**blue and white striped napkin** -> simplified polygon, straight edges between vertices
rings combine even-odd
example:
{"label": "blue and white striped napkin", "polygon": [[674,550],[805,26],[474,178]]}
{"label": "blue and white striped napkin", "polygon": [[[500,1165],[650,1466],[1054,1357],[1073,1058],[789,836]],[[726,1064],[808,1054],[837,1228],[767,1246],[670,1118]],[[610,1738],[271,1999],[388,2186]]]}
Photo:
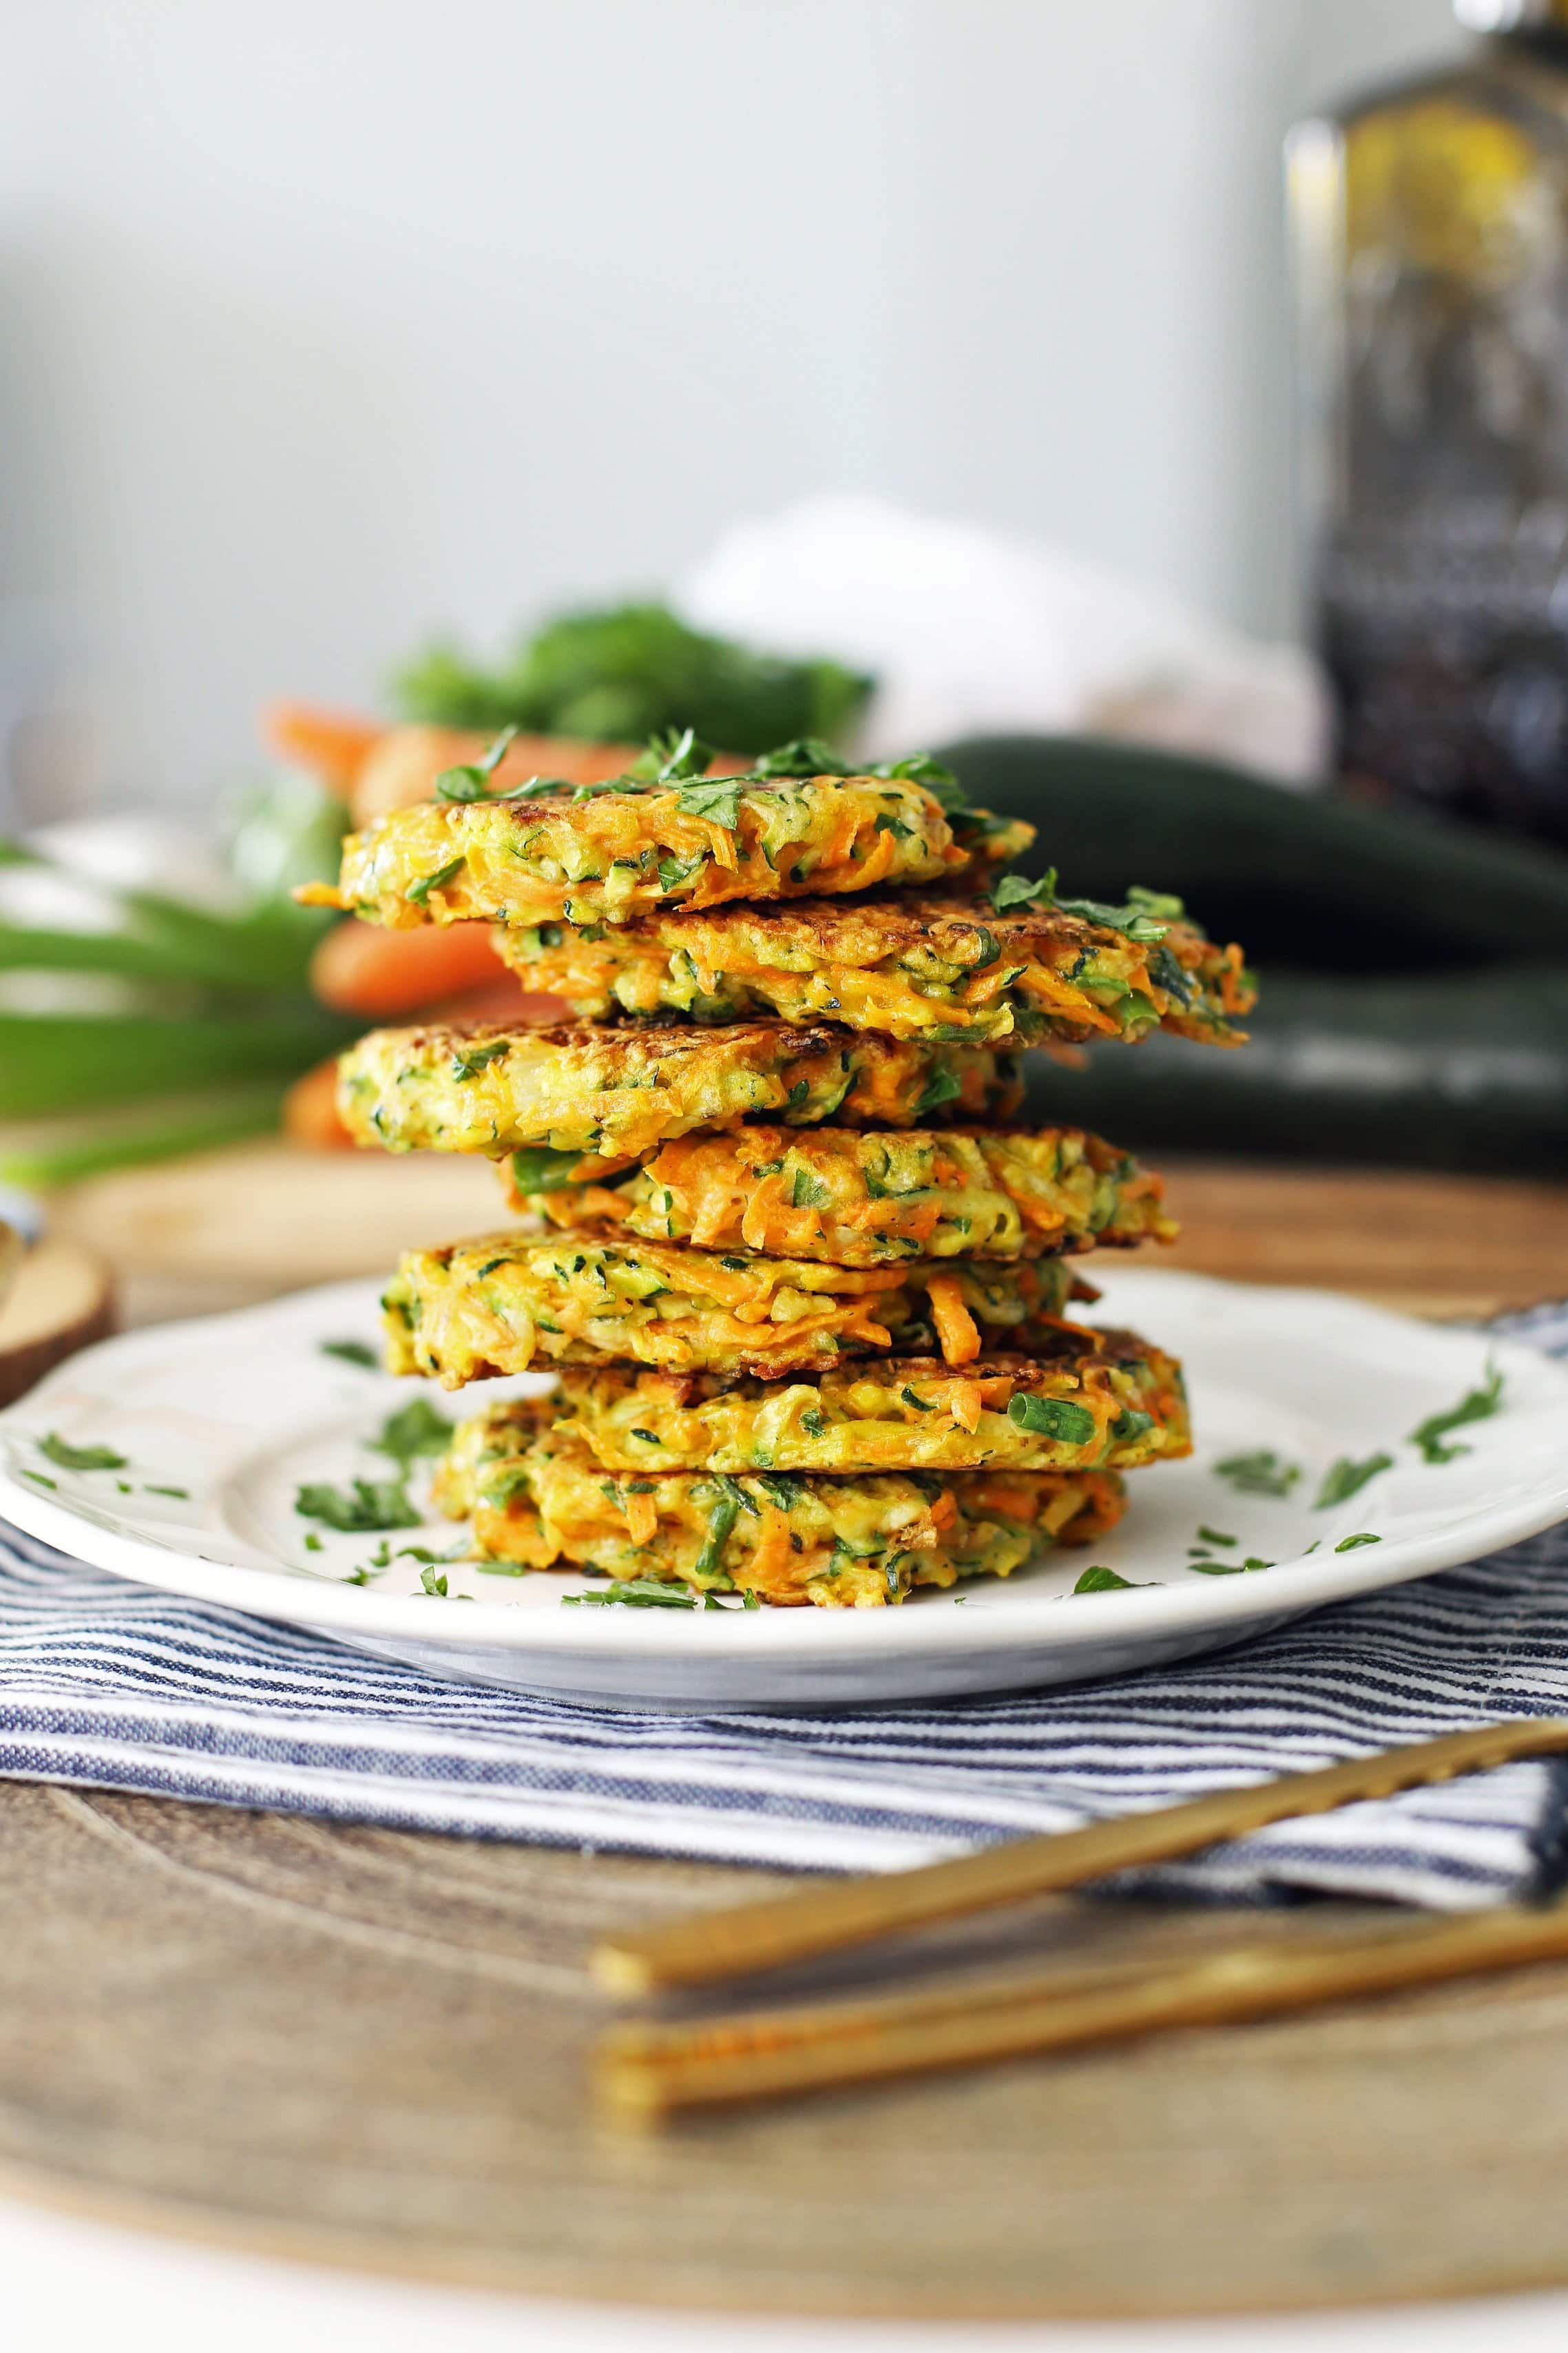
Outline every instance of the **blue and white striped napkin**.
{"label": "blue and white striped napkin", "polygon": [[[602,1713],[568,1703],[429,1678],[300,1631],[128,1585],[11,1531],[0,1533],[0,1774],[468,1835],[842,1871],[892,1869],[1031,1831],[1058,1830],[1507,1716],[1568,1712],[1568,1525],[1461,1569],[1333,1607],[1221,1656],[1076,1689],[846,1714],[698,1716]],[[1168,1892],[1254,1902],[1289,1891],[1338,1891],[1458,1910],[1556,1883],[1568,1850],[1568,1766],[1532,1762],[1266,1831],[1138,1880]],[[1568,1303],[1497,1327],[1568,1356]]]}

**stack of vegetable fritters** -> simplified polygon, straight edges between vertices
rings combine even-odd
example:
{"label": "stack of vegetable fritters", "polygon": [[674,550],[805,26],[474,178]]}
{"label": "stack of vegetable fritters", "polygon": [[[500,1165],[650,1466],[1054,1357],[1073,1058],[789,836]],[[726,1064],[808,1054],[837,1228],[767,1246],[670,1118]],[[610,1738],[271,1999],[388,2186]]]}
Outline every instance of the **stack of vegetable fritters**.
{"label": "stack of vegetable fritters", "polygon": [[950,773],[921,758],[858,774],[819,743],[791,744],[742,776],[714,777],[688,733],[608,786],[492,785],[500,753],[440,778],[436,801],[395,811],[346,844],[336,903],[391,925],[489,920],[506,961],[582,1018],[565,1026],[377,1031],[342,1059],[341,1113],[361,1143],[488,1155],[529,1224],[405,1259],[385,1299],[392,1366],[453,1386],[537,1366],[559,1368],[559,1390],[463,1422],[437,1477],[442,1506],[472,1521],[479,1557],[795,1604],[876,1606],[1100,1536],[1125,1508],[1120,1472],[1189,1450],[1180,1366],[1140,1338],[1070,1321],[1083,1251],[1173,1237],[1157,1176],[1079,1129],[1017,1129],[1019,1048],[1172,1031],[1227,1044],[1251,997],[1237,949],[1214,947],[1171,901],[1136,891],[1123,908],[1073,902],[1005,871],[1034,828],[968,809]]}

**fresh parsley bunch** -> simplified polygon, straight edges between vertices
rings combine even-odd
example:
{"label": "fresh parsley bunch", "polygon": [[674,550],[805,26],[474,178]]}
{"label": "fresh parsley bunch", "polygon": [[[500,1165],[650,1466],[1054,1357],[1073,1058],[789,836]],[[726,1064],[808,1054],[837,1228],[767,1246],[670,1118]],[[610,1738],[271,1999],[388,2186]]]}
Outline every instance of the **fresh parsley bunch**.
{"label": "fresh parsley bunch", "polygon": [[556,617],[522,642],[513,658],[489,670],[447,646],[436,646],[400,672],[394,689],[402,715],[412,720],[485,730],[507,726],[582,739],[636,742],[688,724],[727,751],[750,755],[792,737],[840,733],[858,718],[874,681],[831,659],[796,660],[763,652],[692,628],[662,603],[647,601],[590,608]]}

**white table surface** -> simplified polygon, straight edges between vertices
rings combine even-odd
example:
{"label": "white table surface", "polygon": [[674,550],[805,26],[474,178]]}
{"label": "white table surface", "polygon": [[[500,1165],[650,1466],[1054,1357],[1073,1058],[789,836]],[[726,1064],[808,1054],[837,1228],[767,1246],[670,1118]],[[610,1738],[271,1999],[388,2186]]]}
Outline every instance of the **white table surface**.
{"label": "white table surface", "polygon": [[254,2258],[91,2222],[12,2200],[0,2200],[0,2339],[16,2353],[1548,2353],[1568,2346],[1568,2294],[1288,2318],[1099,2326],[879,2324],[743,2317],[471,2294]]}

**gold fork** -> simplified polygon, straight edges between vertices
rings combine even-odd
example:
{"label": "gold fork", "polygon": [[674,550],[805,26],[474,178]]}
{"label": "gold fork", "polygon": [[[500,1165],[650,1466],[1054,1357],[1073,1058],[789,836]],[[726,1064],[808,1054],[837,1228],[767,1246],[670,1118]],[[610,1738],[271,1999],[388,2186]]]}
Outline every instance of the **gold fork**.
{"label": "gold fork", "polygon": [[595,2086],[601,2104],[624,2120],[653,2123],[679,2109],[716,2106],[1137,2037],[1176,2028],[1255,2020],[1350,1998],[1568,1957],[1568,1905],[1540,1910],[1504,1906],[1459,1918],[1381,1925],[1375,1931],[1280,1946],[1242,1945],[1207,1957],[1157,1966],[1131,1963],[952,1981],[919,1992],[855,2003],[797,2007],[672,2025],[630,2024],[607,2031],[595,2054]]}
{"label": "gold fork", "polygon": [[[679,2107],[718,2105],[1157,2031],[1177,2026],[1257,2018],[1346,1997],[1568,1956],[1568,1906],[1535,1911],[1510,1905],[1457,1920],[1380,1922],[1373,1930],[1275,1946],[1246,1945],[1195,1961],[1152,1965],[1142,1961],[961,1979],[900,1995],[672,2024],[630,2023],[609,2031],[595,2054],[595,2084],[603,2101],[623,2117],[657,2118]],[[797,1894],[622,1935],[599,1946],[593,1963],[602,1980],[622,1992],[717,1981],[1070,1886],[1123,1869],[1173,1859],[1265,1826],[1527,1757],[1568,1752],[1568,1721],[1537,1718],[1503,1723],[1055,1836],[1036,1836],[911,1872],[811,1887]]]}
{"label": "gold fork", "polygon": [[1568,1751],[1568,1720],[1530,1717],[1479,1728],[1057,1834],[1028,1836],[953,1860],[898,1873],[815,1884],[797,1893],[614,1936],[595,1947],[591,1965],[603,1985],[622,1994],[701,1984],[767,1969],[908,1929],[1071,1887],[1124,1869],[1178,1858],[1281,1820],[1319,1813],[1522,1758]]}

